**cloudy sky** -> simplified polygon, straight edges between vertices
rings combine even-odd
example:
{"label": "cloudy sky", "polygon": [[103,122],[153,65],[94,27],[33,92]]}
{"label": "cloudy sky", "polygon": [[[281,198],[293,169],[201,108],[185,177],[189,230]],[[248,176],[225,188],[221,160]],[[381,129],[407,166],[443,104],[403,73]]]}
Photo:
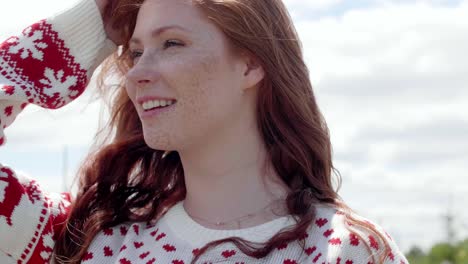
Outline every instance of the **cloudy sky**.
{"label": "cloudy sky", "polygon": [[[335,164],[344,179],[340,194],[356,211],[379,223],[397,239],[400,246],[405,251],[416,244],[426,249],[432,244],[446,239],[446,223],[443,217],[451,210],[455,215],[454,227],[458,238],[468,237],[468,211],[462,206],[468,204],[468,54],[465,49],[468,45],[468,0],[285,0],[290,10],[301,38],[316,94],[331,131]],[[55,111],[46,110],[32,106],[27,108],[18,118],[14,125],[6,130],[9,143],[0,150],[0,161],[34,177],[50,192],[61,191],[70,184],[79,164],[89,148],[97,128],[100,109],[99,102],[90,100],[91,86],[84,95],[66,107]],[[53,0],[15,0],[3,4],[0,19],[0,37],[4,39],[30,23],[61,10],[75,1]],[[63,155],[65,145],[68,153],[68,167],[64,169]]]}

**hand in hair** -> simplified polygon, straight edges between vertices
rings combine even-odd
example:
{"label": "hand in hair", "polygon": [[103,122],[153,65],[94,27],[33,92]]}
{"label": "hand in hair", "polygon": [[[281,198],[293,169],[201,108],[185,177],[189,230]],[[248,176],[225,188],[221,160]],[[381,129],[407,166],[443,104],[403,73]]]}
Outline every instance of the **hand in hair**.
{"label": "hand in hair", "polygon": [[116,45],[120,45],[123,44],[123,39],[121,35],[120,31],[117,30],[112,19],[112,12],[114,9],[113,3],[117,1],[114,0],[94,0],[96,3],[99,9],[102,16],[105,29],[106,32],[109,39],[113,41]]}

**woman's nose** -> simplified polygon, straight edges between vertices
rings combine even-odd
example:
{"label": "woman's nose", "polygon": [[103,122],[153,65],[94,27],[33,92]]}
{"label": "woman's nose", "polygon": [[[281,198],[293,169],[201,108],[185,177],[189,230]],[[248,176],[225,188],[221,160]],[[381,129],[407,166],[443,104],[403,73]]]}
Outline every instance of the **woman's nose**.
{"label": "woman's nose", "polygon": [[132,84],[138,86],[146,85],[156,83],[160,77],[160,75],[154,68],[154,64],[152,68],[151,65],[145,64],[140,61],[133,68],[129,70],[126,76],[127,80],[128,81]]}

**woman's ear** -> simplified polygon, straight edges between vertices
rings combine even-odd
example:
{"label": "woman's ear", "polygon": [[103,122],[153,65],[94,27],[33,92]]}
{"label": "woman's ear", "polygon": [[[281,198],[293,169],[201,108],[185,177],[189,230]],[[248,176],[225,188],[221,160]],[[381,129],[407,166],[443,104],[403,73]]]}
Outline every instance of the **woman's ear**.
{"label": "woman's ear", "polygon": [[246,90],[257,86],[257,84],[261,82],[265,76],[265,73],[263,67],[260,63],[259,60],[250,54],[244,54],[245,65],[243,85],[242,89],[245,91]]}

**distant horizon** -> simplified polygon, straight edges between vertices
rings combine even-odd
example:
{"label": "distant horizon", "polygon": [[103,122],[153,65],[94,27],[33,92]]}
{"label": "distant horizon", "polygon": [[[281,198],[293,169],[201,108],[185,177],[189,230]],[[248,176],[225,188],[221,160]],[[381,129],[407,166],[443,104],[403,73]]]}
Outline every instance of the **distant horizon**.
{"label": "distant horizon", "polygon": [[[463,210],[468,202],[468,153],[468,74],[468,54],[464,51],[468,45],[468,0],[360,0],[351,2],[342,0],[285,0],[303,43],[305,57],[318,103],[329,125],[334,152],[334,161],[343,178],[343,186],[339,193],[350,206],[362,215],[383,226],[394,238],[405,253],[415,244],[426,251],[435,243],[445,241],[447,237],[444,219],[449,210],[453,210],[456,218],[454,224],[459,239],[468,238],[468,212]],[[101,105],[99,101],[90,102],[94,88],[92,83],[83,96],[63,108],[53,111],[30,105],[5,132],[8,142],[0,150],[0,162],[36,179],[46,191],[61,192],[64,185],[70,186],[73,177],[90,147],[97,129]],[[76,1],[50,0],[19,0],[3,4],[5,12],[0,18],[0,37],[2,41],[32,23],[62,10]],[[68,146],[68,170],[63,171],[63,146]],[[63,174],[69,174],[65,183],[62,178]]]}

